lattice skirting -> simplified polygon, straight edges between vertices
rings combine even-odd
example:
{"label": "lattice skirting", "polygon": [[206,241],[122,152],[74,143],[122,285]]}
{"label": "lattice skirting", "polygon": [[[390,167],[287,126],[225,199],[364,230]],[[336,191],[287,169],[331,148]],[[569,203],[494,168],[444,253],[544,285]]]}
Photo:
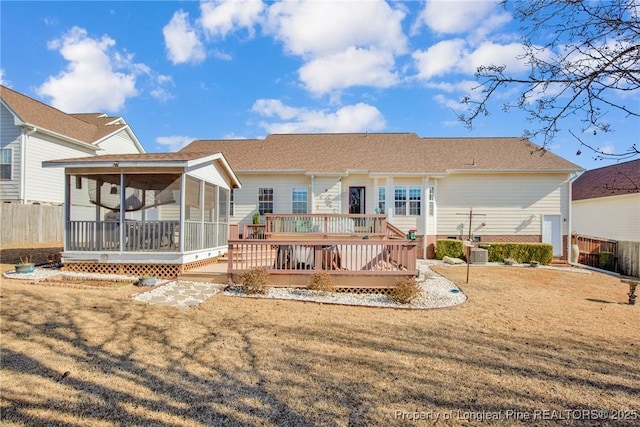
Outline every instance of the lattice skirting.
{"label": "lattice skirting", "polygon": [[87,262],[69,262],[64,264],[62,270],[67,271],[87,273],[110,274],[137,276],[147,276],[154,275],[159,278],[170,279],[177,277],[181,273],[217,262],[217,258],[209,258],[185,264],[153,264],[131,263],[109,263]]}
{"label": "lattice skirting", "polygon": [[390,295],[393,288],[336,288],[335,292],[343,293],[366,294],[377,294]]}

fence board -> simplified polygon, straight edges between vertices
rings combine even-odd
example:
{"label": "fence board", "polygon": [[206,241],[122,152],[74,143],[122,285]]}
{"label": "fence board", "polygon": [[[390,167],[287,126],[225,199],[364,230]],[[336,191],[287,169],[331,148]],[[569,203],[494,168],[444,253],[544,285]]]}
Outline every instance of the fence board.
{"label": "fence board", "polygon": [[617,252],[620,273],[624,275],[636,277],[640,277],[640,242],[618,241]]}
{"label": "fence board", "polygon": [[0,241],[4,247],[12,245],[25,245],[37,243],[52,243],[61,244],[63,240],[63,207],[59,206],[26,204],[4,203],[0,205]]}

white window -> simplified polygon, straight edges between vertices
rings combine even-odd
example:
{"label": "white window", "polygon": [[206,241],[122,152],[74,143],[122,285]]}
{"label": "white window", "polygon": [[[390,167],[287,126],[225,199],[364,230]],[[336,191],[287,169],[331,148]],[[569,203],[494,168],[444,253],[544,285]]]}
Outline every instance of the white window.
{"label": "white window", "polygon": [[380,214],[384,214],[386,210],[386,188],[384,187],[379,187],[378,190],[378,209]]}
{"label": "white window", "polygon": [[8,148],[4,148],[0,150],[0,180],[12,180],[12,149]]}
{"label": "white window", "polygon": [[229,214],[230,216],[234,216],[234,211],[235,207],[234,200],[234,189],[231,189],[230,192],[230,199],[229,204],[230,202],[229,209]]}
{"label": "white window", "polygon": [[395,215],[400,216],[419,216],[421,213],[421,188],[418,186],[396,186],[394,194],[395,202]]}
{"label": "white window", "polygon": [[292,208],[291,212],[295,214],[303,214],[307,213],[308,199],[308,193],[306,187],[292,187]]}
{"label": "white window", "polygon": [[267,213],[273,213],[274,203],[274,192],[273,188],[258,188],[258,209],[261,216]]}
{"label": "white window", "polygon": [[434,215],[435,201],[435,189],[433,186],[429,186],[431,187],[428,187],[428,199],[429,215],[432,216]]}

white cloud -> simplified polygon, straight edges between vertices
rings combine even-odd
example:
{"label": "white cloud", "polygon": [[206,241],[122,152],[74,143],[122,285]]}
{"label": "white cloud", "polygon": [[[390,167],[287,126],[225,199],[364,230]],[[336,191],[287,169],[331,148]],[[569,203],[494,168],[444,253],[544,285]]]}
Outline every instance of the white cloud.
{"label": "white cloud", "polygon": [[10,86],[7,80],[5,80],[4,71],[3,69],[0,69],[0,84],[7,86]]}
{"label": "white cloud", "polygon": [[608,144],[599,148],[599,151],[605,154],[612,154],[616,152],[616,149],[614,145],[612,144]]}
{"label": "white cloud", "polygon": [[[114,40],[106,36],[99,39],[93,39],[88,36],[86,30],[78,27],[74,27],[60,39],[55,40],[49,43],[49,49],[58,51],[69,63],[66,70],[53,77],[49,77],[37,90],[39,95],[53,98],[50,104],[66,112],[86,112],[103,111],[114,112],[120,110],[124,105],[126,99],[137,95],[136,82],[136,76],[141,72],[138,64],[133,64],[129,55],[112,54],[112,49],[115,44]],[[129,71],[122,72],[117,70]]]}
{"label": "white cloud", "polygon": [[363,85],[382,88],[390,87],[398,82],[398,75],[392,71],[394,64],[393,55],[389,52],[361,49],[350,47],[346,51],[312,60],[302,66],[299,70],[300,79],[309,91],[320,94],[329,92],[338,89],[342,89],[354,86]]}
{"label": "white cloud", "polygon": [[164,147],[166,151],[170,152],[177,151],[184,147],[196,139],[188,136],[165,136],[163,137],[157,137],[155,140],[158,144]]}
{"label": "white cloud", "polygon": [[263,99],[255,102],[251,111],[265,117],[277,119],[281,121],[269,122],[263,121],[259,125],[269,133],[299,133],[322,132],[346,132],[379,131],[385,127],[385,121],[380,111],[373,106],[362,103],[342,107],[333,112],[328,112],[324,110],[312,110],[287,106],[278,100],[268,99]]}
{"label": "white cloud", "polygon": [[314,0],[277,2],[269,8],[266,30],[285,45],[285,50],[295,55],[316,57],[341,52],[352,46],[363,47],[375,47],[397,53],[406,52],[407,39],[402,30],[401,24],[406,12],[399,9],[392,9],[384,0],[360,1],[340,1],[322,2]]}
{"label": "white cloud", "polygon": [[201,12],[200,24],[209,36],[226,36],[229,32],[241,29],[247,29],[250,35],[253,35],[255,25],[260,19],[265,6],[260,0],[217,0],[202,2],[200,6]]}
{"label": "white cloud", "polygon": [[461,39],[454,39],[439,42],[433,45],[425,51],[417,51],[412,55],[416,63],[418,70],[418,77],[424,79],[428,80],[433,77],[449,73],[453,70],[458,67],[462,60],[464,55],[464,49],[466,45],[465,41]]}
{"label": "white cloud", "polygon": [[517,74],[528,70],[525,60],[517,58],[524,53],[523,45],[516,43],[502,45],[487,41],[472,49],[463,39],[453,39],[440,42],[433,45],[425,51],[416,51],[412,55],[418,70],[417,78],[429,80],[435,77],[457,73],[469,75],[474,75],[478,67],[484,65],[493,65],[506,66],[505,73]]}
{"label": "white cloud", "polygon": [[181,10],[175,12],[171,20],[163,29],[164,38],[169,60],[174,64],[185,63],[187,62],[198,63],[206,58],[206,52],[196,32],[192,27],[188,20],[188,13]]}
{"label": "white cloud", "polygon": [[386,2],[381,0],[320,2],[312,0],[301,0],[275,3],[269,8],[264,29],[266,33],[283,43],[285,52],[301,57],[306,62],[299,70],[299,76],[305,87],[313,93],[320,94],[355,86],[389,87],[397,83],[398,79],[395,69],[395,56],[404,54],[407,50],[407,39],[402,29],[402,22],[407,13],[401,8],[393,8]]}
{"label": "white cloud", "polygon": [[511,15],[502,10],[498,0],[477,0],[455,1],[428,0],[412,31],[417,31],[418,27],[423,24],[436,33],[446,35],[468,33],[468,38],[476,39],[481,38],[496,28],[503,25],[511,20]]}

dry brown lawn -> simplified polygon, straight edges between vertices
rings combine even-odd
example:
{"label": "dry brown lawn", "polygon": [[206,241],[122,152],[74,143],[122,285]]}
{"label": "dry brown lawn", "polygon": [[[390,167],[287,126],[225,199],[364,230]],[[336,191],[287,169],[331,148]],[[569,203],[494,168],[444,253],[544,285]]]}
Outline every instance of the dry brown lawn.
{"label": "dry brown lawn", "polygon": [[[197,308],[184,309],[152,306],[130,300],[129,296],[139,290],[133,286],[96,290],[46,286],[2,279],[0,290],[2,341],[0,419],[4,425],[163,425],[177,426],[212,425],[413,425],[412,417],[422,417],[421,425],[478,425],[478,417],[499,417],[482,425],[639,425],[634,417],[640,410],[640,306],[626,305],[628,287],[612,276],[527,268],[472,266],[470,284],[465,284],[465,267],[438,267],[438,271],[458,284],[470,299],[456,308],[417,311],[325,305],[290,301],[261,300],[216,296]],[[599,420],[591,410],[614,411],[625,420]]]}

